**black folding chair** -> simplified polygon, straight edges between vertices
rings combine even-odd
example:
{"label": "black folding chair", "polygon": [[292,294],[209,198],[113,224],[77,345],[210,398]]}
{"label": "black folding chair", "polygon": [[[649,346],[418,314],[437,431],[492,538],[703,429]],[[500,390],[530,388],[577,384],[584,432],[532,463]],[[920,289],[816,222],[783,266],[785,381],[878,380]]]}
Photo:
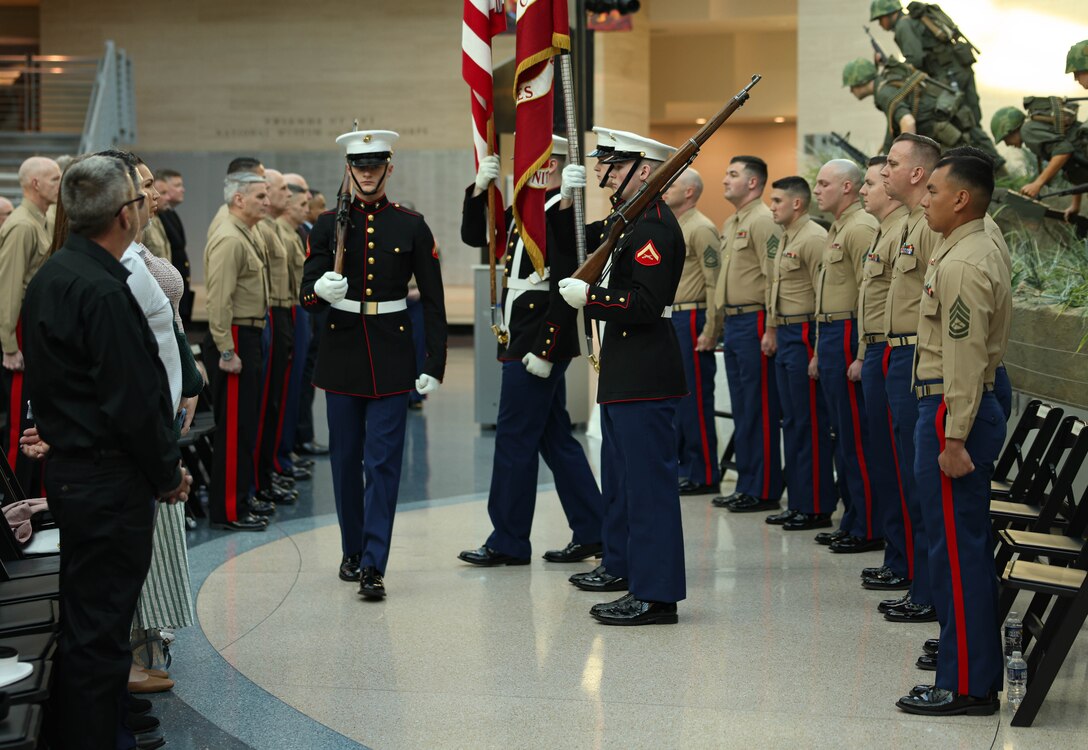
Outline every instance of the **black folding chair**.
{"label": "black folding chair", "polygon": [[1002,499],[1021,497],[1027,490],[1045,452],[1064,415],[1063,409],[1047,405],[1037,399],[1030,402],[1021,416],[996,464],[991,482],[991,496]]}

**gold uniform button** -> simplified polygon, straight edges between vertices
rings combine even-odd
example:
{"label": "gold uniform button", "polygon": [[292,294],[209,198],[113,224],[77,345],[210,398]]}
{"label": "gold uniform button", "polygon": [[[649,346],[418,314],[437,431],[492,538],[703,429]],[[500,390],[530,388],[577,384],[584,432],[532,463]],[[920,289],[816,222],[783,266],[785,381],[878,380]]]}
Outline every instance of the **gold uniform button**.
{"label": "gold uniform button", "polygon": [[529,306],[530,309],[534,309],[535,307],[535,303],[530,303]]}
{"label": "gold uniform button", "polygon": [[552,343],[551,339],[546,339],[546,341],[545,343],[549,345]]}
{"label": "gold uniform button", "polygon": [[398,247],[394,248],[394,250],[395,253],[400,253],[401,251],[402,250]]}
{"label": "gold uniform button", "polygon": [[625,299],[621,297],[620,299],[619,297],[619,302],[621,303],[625,302]]}
{"label": "gold uniform button", "polygon": [[375,218],[374,217],[371,213],[371,215],[367,215],[367,221],[371,221]]}
{"label": "gold uniform button", "polygon": [[367,275],[367,279],[369,280],[373,280],[374,279],[374,275],[372,273]]}
{"label": "gold uniform button", "polygon": [[405,326],[402,325],[398,327],[401,332],[405,331]]}
{"label": "gold uniform button", "polygon": [[627,335],[627,332],[625,331],[623,331],[621,335],[624,337],[628,336]]}
{"label": "gold uniform button", "polygon": [[373,257],[369,257],[368,259],[368,263],[370,264],[374,264],[375,262],[375,258]]}
{"label": "gold uniform button", "polygon": [[596,295],[591,295],[590,298],[591,300],[595,301],[596,299]]}
{"label": "gold uniform button", "polygon": [[366,296],[372,296],[373,292],[372,289],[368,288],[365,291]]}
{"label": "gold uniform button", "polygon": [[336,327],[335,323],[331,323],[330,325],[330,329],[335,329]]}
{"label": "gold uniform button", "polygon": [[605,302],[610,301],[610,295],[606,295],[605,298]]}
{"label": "gold uniform button", "polygon": [[369,249],[373,249],[375,248],[375,244],[373,241],[369,241],[371,242],[368,242],[368,247]]}
{"label": "gold uniform button", "polygon": [[546,350],[544,351],[542,351],[541,354],[542,357],[546,357],[547,353]]}
{"label": "gold uniform button", "polygon": [[549,332],[554,332],[555,330],[555,328],[554,327],[550,327],[549,330]]}
{"label": "gold uniform button", "polygon": [[373,234],[374,232],[374,228],[372,227],[368,227],[367,230],[368,234]]}

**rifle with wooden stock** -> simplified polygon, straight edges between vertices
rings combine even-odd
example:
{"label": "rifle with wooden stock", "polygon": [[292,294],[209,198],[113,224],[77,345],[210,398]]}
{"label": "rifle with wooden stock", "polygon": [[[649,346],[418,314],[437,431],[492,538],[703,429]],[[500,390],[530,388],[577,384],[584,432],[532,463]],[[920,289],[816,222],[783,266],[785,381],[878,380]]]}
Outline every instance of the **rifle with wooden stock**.
{"label": "rifle with wooden stock", "polygon": [[350,221],[350,209],[352,198],[350,165],[345,168],[345,174],[337,196],[335,239],[334,271],[339,274],[343,274],[346,231]]}
{"label": "rifle with wooden stock", "polygon": [[[611,255],[620,237],[632,220],[642,215],[651,202],[660,196],[672,183],[696,158],[701,147],[732,114],[748,100],[750,91],[761,79],[761,75],[753,75],[751,81],[690,139],[686,142],[667,160],[656,169],[633,197],[615,209],[609,218],[610,232],[605,240],[571,276],[592,285],[598,282]],[[584,232],[583,227],[577,227],[575,231]]]}

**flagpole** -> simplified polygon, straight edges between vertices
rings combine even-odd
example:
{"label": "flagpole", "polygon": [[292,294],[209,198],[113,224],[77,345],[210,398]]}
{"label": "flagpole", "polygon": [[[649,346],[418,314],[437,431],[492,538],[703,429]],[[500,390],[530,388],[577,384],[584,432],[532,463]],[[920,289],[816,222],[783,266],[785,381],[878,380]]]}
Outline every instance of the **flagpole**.
{"label": "flagpole", "polygon": [[[508,333],[503,330],[501,318],[499,314],[496,272],[496,187],[493,181],[488,184],[487,192],[488,238],[489,272],[490,278],[490,299],[491,329],[500,344],[506,344],[509,339]],[[495,151],[494,115],[492,111],[488,119],[487,130],[487,146],[488,156],[494,155]]]}
{"label": "flagpole", "polygon": [[[568,157],[571,164],[582,164],[580,143],[581,137],[578,126],[575,99],[575,91],[570,51],[565,51],[560,57],[560,69],[563,88],[568,147]],[[580,188],[573,191],[572,201],[574,210],[576,255],[580,267],[587,254],[585,232],[585,216],[584,191]],[[586,354],[594,369],[599,372],[599,363],[594,353],[591,327],[586,316],[585,326]]]}

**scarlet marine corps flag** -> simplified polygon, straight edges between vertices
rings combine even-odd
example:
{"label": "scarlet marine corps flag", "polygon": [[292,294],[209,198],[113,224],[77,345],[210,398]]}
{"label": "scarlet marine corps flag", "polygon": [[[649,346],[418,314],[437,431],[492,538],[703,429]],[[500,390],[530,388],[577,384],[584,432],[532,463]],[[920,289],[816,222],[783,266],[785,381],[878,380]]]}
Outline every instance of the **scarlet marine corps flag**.
{"label": "scarlet marine corps flag", "polygon": [[513,213],[526,250],[537,273],[543,276],[546,246],[545,213],[545,190],[531,184],[534,176],[547,162],[551,154],[553,105],[553,56],[570,47],[568,10],[566,0],[517,0],[516,33],[516,67],[514,87],[516,102],[516,126],[514,164],[515,183]]}

